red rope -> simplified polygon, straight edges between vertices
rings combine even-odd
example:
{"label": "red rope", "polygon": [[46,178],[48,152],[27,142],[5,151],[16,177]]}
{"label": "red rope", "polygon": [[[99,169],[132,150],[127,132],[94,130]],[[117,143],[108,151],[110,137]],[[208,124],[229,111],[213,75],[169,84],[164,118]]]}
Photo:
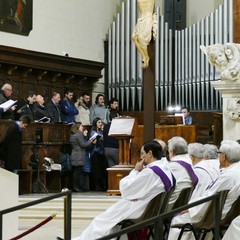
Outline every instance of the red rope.
{"label": "red rope", "polygon": [[21,238],[25,236],[39,228],[47,223],[53,219],[56,215],[57,214],[53,214],[47,218],[33,227],[24,232],[19,235],[15,237],[10,239],[11,240],[16,240]]}

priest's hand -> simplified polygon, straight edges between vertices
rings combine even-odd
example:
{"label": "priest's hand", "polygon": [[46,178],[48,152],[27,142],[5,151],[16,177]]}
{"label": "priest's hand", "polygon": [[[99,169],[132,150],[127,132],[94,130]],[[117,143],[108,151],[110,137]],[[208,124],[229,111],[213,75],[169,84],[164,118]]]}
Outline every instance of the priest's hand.
{"label": "priest's hand", "polygon": [[135,166],[135,170],[140,171],[145,167],[144,162],[144,160],[139,160],[141,161],[137,162]]}

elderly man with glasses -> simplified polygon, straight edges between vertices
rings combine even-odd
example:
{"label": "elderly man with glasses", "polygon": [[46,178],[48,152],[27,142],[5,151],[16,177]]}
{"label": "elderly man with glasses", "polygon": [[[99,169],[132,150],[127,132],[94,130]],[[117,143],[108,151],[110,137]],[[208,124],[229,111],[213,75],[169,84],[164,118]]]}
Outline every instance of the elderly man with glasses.
{"label": "elderly man with glasses", "polygon": [[[224,218],[230,209],[232,205],[237,199],[240,194],[240,145],[236,141],[230,140],[223,140],[219,149],[219,159],[220,163],[221,173],[218,179],[199,197],[191,200],[193,202],[213,195],[221,191],[225,190],[229,190],[223,209],[221,218]],[[191,208],[187,212],[181,213],[172,219],[172,225],[183,223],[188,223],[199,222],[204,215],[206,210],[209,205],[209,201],[205,203]],[[175,228],[171,228],[168,238],[170,240],[177,239],[179,234],[179,230]],[[181,239],[195,239],[190,232],[185,232]]]}
{"label": "elderly man with glasses", "polygon": [[[11,84],[7,83],[6,83],[2,86],[0,94],[0,104],[2,104],[6,102],[11,99],[11,96],[13,92]],[[16,106],[15,105],[10,108],[6,109],[0,109],[0,118],[3,119],[9,119],[14,120],[14,111],[16,108]]]}

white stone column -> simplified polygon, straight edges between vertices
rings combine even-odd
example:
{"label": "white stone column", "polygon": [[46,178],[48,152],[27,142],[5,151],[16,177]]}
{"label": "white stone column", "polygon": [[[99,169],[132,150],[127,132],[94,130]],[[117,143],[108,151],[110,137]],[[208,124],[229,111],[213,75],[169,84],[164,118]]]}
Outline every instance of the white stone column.
{"label": "white stone column", "polygon": [[231,81],[227,80],[227,81],[220,80],[218,81],[212,81],[211,84],[216,90],[220,92],[223,99],[223,111],[222,109],[223,117],[223,139],[226,140],[236,140],[240,139],[240,81]]}
{"label": "white stone column", "polygon": [[[0,169],[0,180],[1,184],[0,187],[1,195],[0,206],[0,210],[3,210],[8,208],[13,207],[18,205],[18,175],[1,168]],[[0,226],[3,230],[3,234],[2,239],[9,239],[14,237],[18,235],[18,211],[17,213],[16,211],[11,213],[3,215],[3,226]]]}

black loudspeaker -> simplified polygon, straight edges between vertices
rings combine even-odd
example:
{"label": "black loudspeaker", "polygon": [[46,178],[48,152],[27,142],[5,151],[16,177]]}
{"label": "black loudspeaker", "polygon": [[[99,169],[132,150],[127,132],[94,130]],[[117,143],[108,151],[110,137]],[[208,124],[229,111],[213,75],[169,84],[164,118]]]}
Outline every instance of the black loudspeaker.
{"label": "black loudspeaker", "polygon": [[41,128],[37,128],[35,132],[35,140],[36,144],[42,143],[43,141],[43,129]]}
{"label": "black loudspeaker", "polygon": [[164,18],[165,22],[168,22],[170,30],[171,29],[176,30],[180,30],[186,28],[186,0],[165,0],[164,3]]}

